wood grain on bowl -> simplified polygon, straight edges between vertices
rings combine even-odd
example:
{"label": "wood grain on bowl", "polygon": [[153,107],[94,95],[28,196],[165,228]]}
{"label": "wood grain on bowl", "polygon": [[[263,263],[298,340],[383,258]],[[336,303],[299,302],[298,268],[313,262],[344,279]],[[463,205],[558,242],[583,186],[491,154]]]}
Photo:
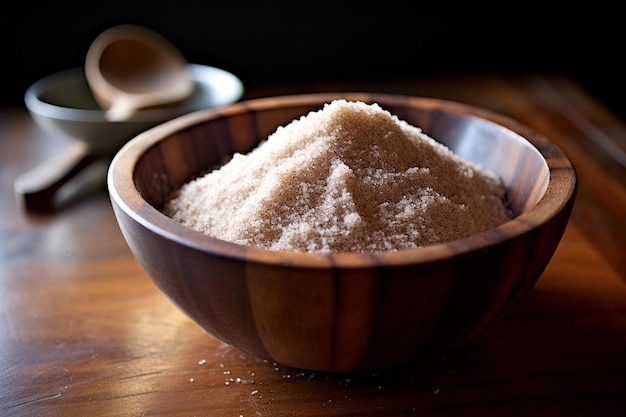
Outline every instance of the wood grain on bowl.
{"label": "wood grain on bowl", "polygon": [[[358,93],[276,97],[249,101],[183,116],[143,133],[127,144],[116,156],[109,172],[109,191],[119,225],[134,255],[160,290],[199,325],[222,340],[246,352],[298,368],[327,371],[347,371],[388,368],[421,354],[426,355],[459,346],[474,338],[524,296],[536,282],[553,255],[568,222],[576,191],[576,171],[561,151],[542,136],[506,117],[459,103],[416,97]],[[335,253],[328,255],[270,251],[217,240],[187,228],[161,213],[164,204],[182,184],[208,171],[234,152],[248,152],[277,128],[337,98],[377,103],[451,148],[454,152],[497,173],[504,182],[515,218],[499,227],[465,239],[409,250],[371,254]]]}

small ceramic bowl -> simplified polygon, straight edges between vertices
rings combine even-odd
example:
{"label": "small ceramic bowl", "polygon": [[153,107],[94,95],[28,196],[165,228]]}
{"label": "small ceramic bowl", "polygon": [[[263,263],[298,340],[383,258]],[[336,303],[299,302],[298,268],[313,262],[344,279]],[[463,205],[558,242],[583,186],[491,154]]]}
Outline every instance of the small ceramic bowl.
{"label": "small ceramic bowl", "polygon": [[105,158],[107,165],[110,159],[125,142],[146,129],[181,115],[202,109],[217,107],[233,103],[240,99],[243,93],[243,84],[239,78],[224,69],[196,64],[187,64],[186,68],[194,85],[193,93],[183,101],[155,108],[141,109],[128,119],[121,121],[111,121],[106,116],[106,112],[100,108],[91,92],[83,68],[74,68],[50,75],[36,82],[27,89],[24,98],[26,107],[34,121],[48,133],[71,139],[71,145],[63,152],[20,176],[15,182],[15,191],[25,208],[32,210],[46,210],[54,208],[58,190],[90,165]]}
{"label": "small ceramic bowl", "polygon": [[[108,184],[111,200],[120,228],[134,255],[158,288],[177,306],[203,328],[221,340],[245,352],[289,366],[309,370],[343,372],[394,367],[412,359],[452,349],[470,341],[509,310],[533,287],[551,258],[568,222],[577,189],[576,171],[564,154],[544,137],[509,118],[463,104],[426,98],[360,93],[291,96],[259,99],[183,116],[142,133],[124,146],[117,154],[109,167]],[[234,152],[247,153],[277,128],[337,98],[376,103],[440,141],[461,156],[489,168],[503,179],[515,217],[497,228],[459,240],[396,252],[315,254],[264,250],[215,239],[190,229],[163,214],[163,207],[173,191],[217,164]]]}

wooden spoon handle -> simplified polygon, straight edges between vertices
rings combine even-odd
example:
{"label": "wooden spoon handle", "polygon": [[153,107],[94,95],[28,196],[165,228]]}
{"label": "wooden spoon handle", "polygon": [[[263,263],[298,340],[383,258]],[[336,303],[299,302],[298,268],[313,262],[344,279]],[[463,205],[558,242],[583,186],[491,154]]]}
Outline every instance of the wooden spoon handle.
{"label": "wooden spoon handle", "polygon": [[49,211],[55,208],[57,203],[55,196],[62,187],[93,163],[103,158],[105,156],[92,154],[84,143],[78,142],[55,157],[46,161],[18,177],[14,183],[14,188],[18,202],[25,209],[31,211]]}
{"label": "wooden spoon handle", "polygon": [[119,94],[112,102],[111,105],[107,111],[106,110],[105,116],[109,121],[116,122],[123,121],[128,119],[143,105],[138,101],[133,101],[133,99],[128,96]]}

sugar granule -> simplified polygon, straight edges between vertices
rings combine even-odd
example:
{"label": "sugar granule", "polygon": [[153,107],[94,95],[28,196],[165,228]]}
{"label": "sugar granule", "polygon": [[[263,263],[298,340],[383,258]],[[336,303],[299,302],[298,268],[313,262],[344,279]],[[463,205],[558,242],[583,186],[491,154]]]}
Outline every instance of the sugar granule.
{"label": "sugar granule", "polygon": [[484,231],[510,219],[504,188],[497,175],[456,155],[448,148],[378,105],[355,101],[335,100],[279,128],[248,154],[236,153],[230,161],[217,169],[184,185],[165,207],[165,213],[186,226],[219,239],[268,249],[302,252],[371,252],[394,251],[454,240]]}

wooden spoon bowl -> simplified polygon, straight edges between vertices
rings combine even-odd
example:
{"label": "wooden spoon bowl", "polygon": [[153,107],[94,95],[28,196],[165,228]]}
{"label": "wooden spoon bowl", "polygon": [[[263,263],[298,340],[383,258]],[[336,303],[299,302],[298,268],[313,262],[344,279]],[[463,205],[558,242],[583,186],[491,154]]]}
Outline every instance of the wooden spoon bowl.
{"label": "wooden spoon bowl", "polygon": [[186,69],[186,59],[174,45],[156,32],[137,25],[119,25],[108,29],[99,35],[92,43],[87,53],[85,64],[85,73],[94,97],[106,112],[107,118],[113,121],[119,121],[131,118],[135,112],[141,109],[157,107],[181,101],[193,93],[194,84]]}
{"label": "wooden spoon bowl", "polygon": [[[509,118],[463,104],[426,98],[360,93],[320,94],[259,99],[183,116],[140,134],[118,152],[109,168],[108,181],[111,200],[119,225],[134,255],[158,288],[196,323],[221,340],[245,352],[297,368],[324,371],[348,371],[380,369],[399,365],[419,356],[440,353],[469,342],[510,309],[533,287],[554,253],[570,217],[577,186],[576,172],[564,154],[544,137]],[[234,152],[248,152],[277,128],[337,98],[377,103],[445,144],[461,156],[495,171],[503,180],[516,218],[496,228],[461,240],[409,250],[371,254],[344,253],[318,254],[270,251],[214,239],[186,227],[163,214],[162,209],[169,196],[184,183],[204,173]]]}

